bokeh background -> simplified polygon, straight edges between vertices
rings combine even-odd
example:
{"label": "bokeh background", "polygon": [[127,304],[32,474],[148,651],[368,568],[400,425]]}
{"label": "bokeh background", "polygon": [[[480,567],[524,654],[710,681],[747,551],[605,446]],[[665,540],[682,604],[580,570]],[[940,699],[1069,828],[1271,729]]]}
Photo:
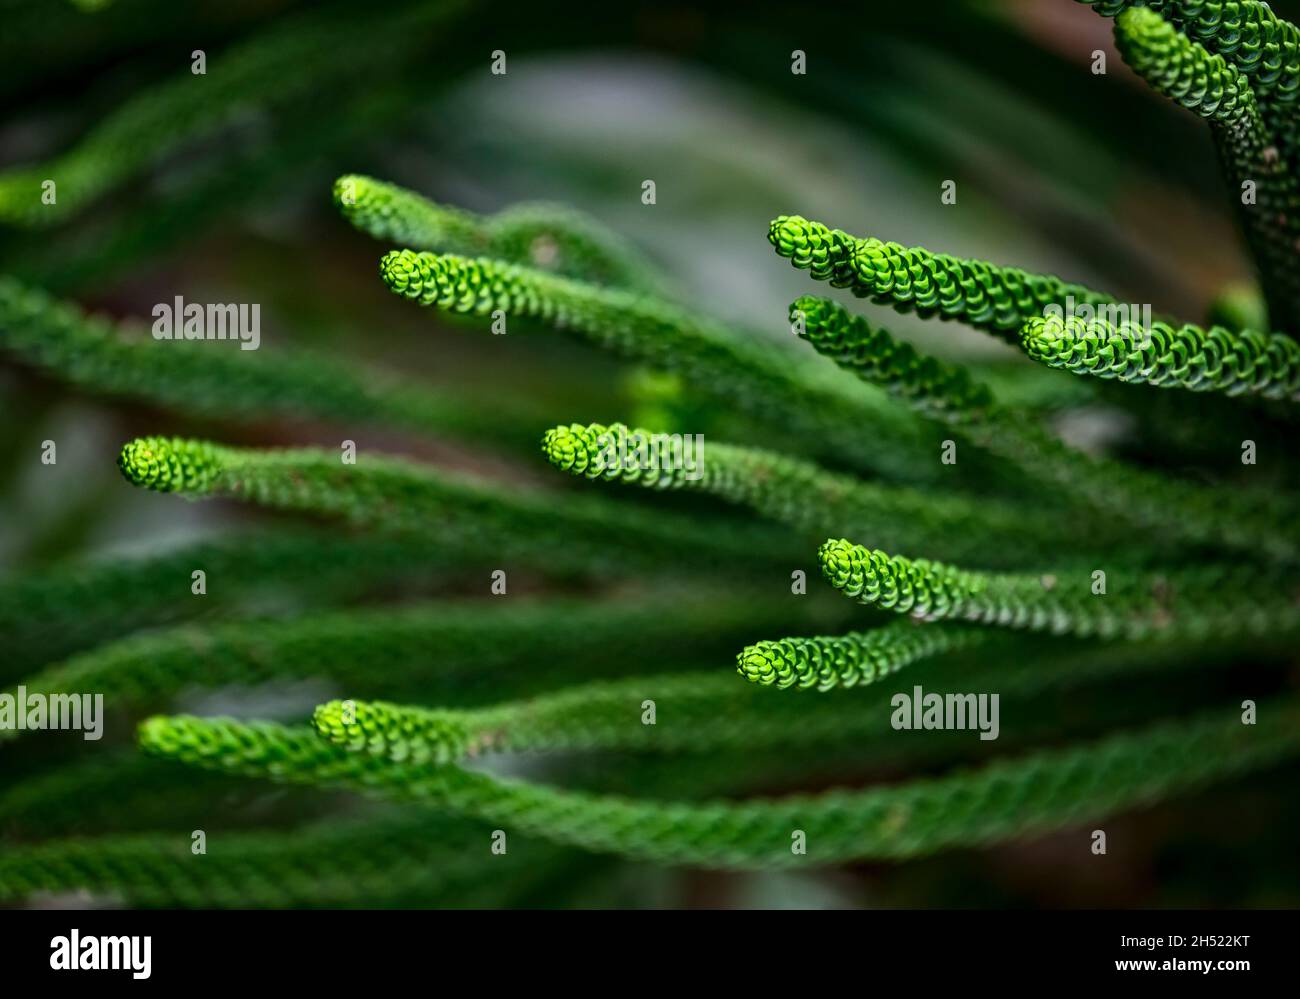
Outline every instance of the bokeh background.
{"label": "bokeh background", "polygon": [[[402,58],[365,59],[366,29],[309,88],[223,106],[218,127],[140,170],[52,228],[0,227],[0,270],[116,319],[146,318],[157,301],[260,302],[263,351],[308,347],[405,374],[488,407],[526,398],[539,428],[572,420],[638,419],[656,400],[644,373],[560,336],[491,337],[398,300],[377,279],[380,246],[341,220],[329,197],[335,177],[353,171],[401,183],[445,203],[487,213],[526,199],[572,204],[627,236],[668,274],[680,299],[774,338],[788,337],[786,307],[809,283],[773,254],[764,236],[771,217],[794,212],[860,234],[1057,273],[1188,319],[1256,310],[1249,265],[1205,125],[1148,90],[1113,51],[1110,22],[1071,0],[914,2],[851,5],[449,4],[440,26]],[[520,904],[674,906],[1294,906],[1300,899],[1294,832],[1300,811],[1294,767],[1109,821],[1110,864],[1078,864],[1077,834],[1063,834],[901,864],[861,865],[816,873],[720,874],[599,860]],[[154,552],[271,517],[231,504],[191,504],[129,488],[113,464],[122,441],[145,433],[195,434],[248,445],[337,444],[340,428],[310,420],[224,424],[72,389],[0,353],[0,564],[8,578],[72,559]],[[0,0],[0,170],[55,158],[118,108],[189,70],[194,48],[217,66],[223,52],[329,4],[123,0],[103,5]],[[361,448],[397,452],[496,478],[562,487],[528,438],[496,449],[348,426]],[[987,336],[854,302],[898,334],[939,353],[1015,370],[1021,359]],[[1181,468],[1186,453],[1147,439],[1116,410],[1063,406],[1058,419],[1073,441],[1110,443],[1153,464]],[[169,707],[259,717],[293,717],[329,690],[292,687],[188,694]],[[0,749],[0,785],[52,767],[82,747],[53,738]],[[1186,682],[1211,695],[1237,692],[1240,679],[1232,665]],[[279,791],[238,807],[275,815]],[[355,14],[379,21],[405,6],[397,0]],[[57,466],[39,464],[41,440],[58,441]],[[41,837],[32,824],[6,829],[10,843]],[[807,75],[791,75],[791,50],[807,53]],[[506,75],[489,73],[492,50],[507,53]],[[288,82],[310,68],[288,57],[281,71]],[[942,181],[957,182],[957,205],[940,203]],[[111,724],[109,741],[130,742],[130,724]],[[643,180],[655,180],[657,204],[641,204]],[[554,587],[545,579],[518,579],[520,592]],[[1090,72],[1095,49],[1107,52],[1106,75]],[[99,833],[102,821],[90,815],[74,832]],[[461,581],[449,577],[430,591],[456,593]],[[1278,15],[1297,19],[1294,4],[1273,3]]]}

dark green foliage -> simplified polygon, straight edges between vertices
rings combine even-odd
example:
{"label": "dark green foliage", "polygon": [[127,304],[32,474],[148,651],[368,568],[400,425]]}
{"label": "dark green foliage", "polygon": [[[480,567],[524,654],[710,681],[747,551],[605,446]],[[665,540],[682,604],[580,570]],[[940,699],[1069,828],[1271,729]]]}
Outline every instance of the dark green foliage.
{"label": "dark green foliage", "polygon": [[[921,475],[911,447],[921,436],[910,419],[871,395],[854,391],[805,360],[756,344],[711,321],[668,302],[618,289],[606,289],[483,258],[473,259],[405,250],[389,252],[381,261],[381,276],[390,289],[404,297],[455,312],[509,321],[536,319],[577,333],[614,352],[681,375],[695,389],[748,412],[754,419],[804,433],[828,449],[886,471],[910,477]],[[863,447],[862,433],[873,433],[873,447]]]}
{"label": "dark green foliage", "polygon": [[[1258,261],[1274,325],[1294,332],[1300,330],[1300,272],[1294,264],[1300,237],[1300,165],[1287,161],[1286,146],[1294,154],[1293,100],[1300,87],[1300,38],[1294,31],[1274,33],[1263,25],[1282,25],[1254,3],[1238,3],[1236,9],[1255,12],[1261,19],[1251,22],[1257,39],[1240,44],[1228,43],[1230,28],[1219,18],[1202,18],[1199,30],[1186,37],[1150,7],[1132,7],[1115,19],[1117,45],[1128,64],[1159,92],[1207,119],[1213,128],[1230,185],[1242,198],[1241,217]],[[1239,66],[1199,45],[1197,35],[1224,43],[1222,50],[1240,61]],[[1190,4],[1170,4],[1170,15],[1190,15]],[[1268,112],[1261,112],[1251,76],[1260,88]],[[1261,65],[1266,50],[1275,53],[1269,67]],[[1282,102],[1283,111],[1272,102]]]}
{"label": "dark green foliage", "polygon": [[112,396],[154,403],[200,416],[242,422],[277,417],[357,422],[437,434],[465,434],[497,442],[512,439],[539,418],[503,403],[487,408],[466,397],[418,386],[390,374],[364,373],[339,360],[300,352],[272,353],[238,350],[212,352],[205,343],[180,340],[154,342],[143,327],[117,327],[102,318],[83,315],[79,310],[8,278],[0,278],[0,351],[74,385]]}
{"label": "dark green foliage", "polygon": [[1057,493],[1055,509],[1084,502],[1086,506],[1151,532],[1247,549],[1261,555],[1291,558],[1300,550],[1300,539],[1289,506],[1272,497],[1190,484],[1120,462],[1081,454],[1041,427],[1033,416],[997,407],[990,392],[958,368],[897,343],[888,333],[828,300],[803,297],[791,306],[792,319],[801,325],[801,335],[820,352],[869,383],[880,386],[918,412],[953,428],[976,446],[1008,459]]}
{"label": "dark green foliage", "polygon": [[[434,803],[468,817],[509,822],[518,829],[568,844],[668,862],[743,868],[829,863],[858,858],[900,858],[924,854],[948,845],[979,843],[1059,827],[1084,815],[1094,818],[1284,759],[1300,751],[1300,708],[1291,701],[1265,706],[1263,723],[1253,729],[1242,726],[1235,711],[1211,713],[1196,719],[998,763],[978,771],[871,790],[742,803],[651,803],[560,790],[450,767],[422,767],[368,753],[337,749],[310,730],[181,717],[152,719],[140,728],[141,746],[150,753],[218,771],[352,789],[380,797]],[[790,850],[793,833],[803,833],[810,852],[805,856]]]}
{"label": "dark green foliage", "polygon": [[[791,626],[798,620],[788,600],[699,587],[639,593],[636,599],[594,601],[514,599],[499,609],[478,601],[449,601],[392,609],[355,609],[303,615],[285,620],[250,620],[220,624],[177,626],[108,643],[26,676],[11,678],[32,693],[101,692],[109,709],[154,704],[194,687],[252,686],[284,681],[322,679],[341,685],[359,685],[378,695],[431,696],[448,703],[473,703],[500,697],[504,692],[533,693],[619,669],[682,670],[713,656],[721,659],[752,630],[782,620]],[[540,663],[525,670],[514,668],[522,648]],[[623,647],[616,661],[608,658],[608,649]],[[0,729],[0,740],[18,733]]]}
{"label": "dark green foliage", "polygon": [[[549,429],[543,439],[543,451],[556,467],[590,478],[632,482],[649,489],[701,491],[752,508],[768,517],[817,534],[842,528],[864,537],[888,537],[910,552],[976,560],[985,565],[1057,554],[1078,542],[1064,523],[1033,518],[1029,507],[994,499],[936,496],[929,492],[869,482],[828,471],[783,454],[708,441],[699,443],[698,456],[690,456],[691,442],[622,425],[576,424]],[[644,450],[651,459],[646,466],[627,460]],[[1088,547],[1093,550],[1107,541],[1100,531]]]}
{"label": "dark green foliage", "polygon": [[414,192],[367,177],[349,174],[335,181],[334,200],[342,214],[356,227],[387,243],[415,249],[489,257],[549,270],[569,277],[638,290],[662,291],[666,282],[653,276],[654,268],[635,249],[593,221],[562,205],[519,204],[488,218],[436,204]]}
{"label": "dark green foliage", "polygon": [[322,515],[395,536],[508,546],[524,558],[545,558],[549,565],[583,568],[602,558],[652,561],[666,552],[694,551],[754,563],[775,561],[789,544],[782,536],[753,525],[716,520],[710,523],[622,506],[596,497],[562,497],[537,490],[498,491],[489,484],[387,456],[360,456],[355,463],[344,462],[344,454],[309,448],[265,451],[224,447],[203,441],[149,437],[126,443],[118,459],[124,478],[143,488],[197,497],[230,496],[273,508]]}
{"label": "dark green foliage", "polygon": [[861,239],[798,216],[781,216],[772,221],[767,238],[777,252],[799,268],[809,270],[811,276],[901,311],[965,322],[973,326],[1009,337],[1027,320],[1041,314],[1046,305],[1063,303],[1068,298],[1087,305],[1112,304],[1112,296],[1048,275],[1039,275],[978,260],[968,260],[868,238]]}
{"label": "dark green foliage", "polygon": [[[124,106],[52,163],[12,170],[0,177],[0,220],[32,227],[50,226],[74,213],[154,160],[192,140],[216,132],[224,119],[242,104],[273,106],[322,87],[346,87],[354,74],[390,72],[395,60],[411,58],[460,4],[426,1],[393,7],[388,12],[323,10],[295,17],[214,62],[211,74],[185,75]],[[44,178],[58,178],[59,196],[55,203],[43,203],[41,185]]]}
{"label": "dark green foliage", "polygon": [[138,907],[368,907],[378,903],[409,905],[436,899],[441,906],[504,904],[562,855],[553,848],[520,848],[511,856],[497,858],[486,847],[491,831],[480,824],[441,817],[434,813],[413,813],[352,823],[332,821],[295,832],[235,832],[214,839],[211,855],[194,855],[190,839],[182,833],[121,835],[89,840],[59,840],[8,849],[0,858],[0,900],[24,899],[34,895],[90,890]]}
{"label": "dark green foliage", "polygon": [[970,571],[948,565],[890,555],[841,539],[825,541],[818,554],[824,576],[835,588],[854,600],[928,620],[952,618],[1033,630],[1136,639],[1155,637],[1193,638],[1234,633],[1285,633],[1300,627],[1300,603],[1291,572],[1268,572],[1238,565],[1202,566],[1175,572],[1155,572],[1120,566],[1098,573],[990,574]]}
{"label": "dark green foliage", "polygon": [[1268,398],[1300,401],[1300,343],[1283,334],[1265,334],[1247,330],[1236,332],[1215,325],[1206,330],[1188,323],[1176,328],[1157,320],[1148,328],[1128,323],[1113,325],[1104,319],[1083,320],[1079,317],[1030,319],[1022,330],[1022,343],[1028,356],[1052,367],[1103,378],[1197,391],[1217,391],[1232,395],[1255,394]]}
{"label": "dark green foliage", "polygon": [[[167,552],[144,557],[103,559],[90,564],[72,564],[0,581],[0,626],[13,644],[0,676],[16,681],[22,669],[140,628],[213,613],[241,616],[267,613],[279,598],[289,610],[298,602],[325,604],[356,598],[395,582],[418,586],[442,574],[487,564],[453,540],[437,543],[297,531],[265,531],[177,547]],[[203,571],[215,583],[201,599],[194,592],[194,571]]]}

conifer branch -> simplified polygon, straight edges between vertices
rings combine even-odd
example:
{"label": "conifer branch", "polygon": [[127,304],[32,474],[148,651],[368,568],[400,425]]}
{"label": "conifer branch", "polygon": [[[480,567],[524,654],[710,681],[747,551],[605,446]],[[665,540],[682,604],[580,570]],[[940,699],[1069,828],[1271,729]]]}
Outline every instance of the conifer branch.
{"label": "conifer branch", "polygon": [[0,270],[57,294],[101,285],[206,233],[229,218],[233,205],[251,213],[295,189],[297,177],[322,159],[353,155],[357,147],[392,128],[410,109],[414,94],[428,94],[427,79],[414,83],[402,76],[375,79],[372,87],[332,92],[329,101],[314,100],[309,96],[288,108],[274,111],[274,141],[251,149],[237,142],[229,153],[206,163],[199,173],[168,179],[167,189],[146,191],[147,206],[142,209],[138,191],[99,209],[77,227],[66,226],[35,247],[29,243],[0,256]]}
{"label": "conifer branch", "polygon": [[809,270],[812,277],[902,312],[913,311],[922,316],[960,321],[1010,340],[1026,320],[1043,314],[1048,305],[1064,306],[1068,298],[1081,305],[1115,304],[1114,297],[1050,275],[1039,275],[978,260],[963,259],[873,238],[860,238],[799,216],[780,216],[770,223],[768,238],[778,253],[797,268]]}
{"label": "conifer branch", "polygon": [[756,563],[779,560],[791,542],[762,526],[635,508],[593,496],[558,496],[518,489],[505,492],[481,482],[396,458],[364,455],[354,464],[342,464],[340,454],[313,448],[270,450],[225,447],[202,441],[149,436],[125,444],[117,464],[128,482],[141,487],[195,498],[220,496],[248,500],[266,507],[341,518],[352,524],[401,537],[454,538],[457,543],[494,547],[504,555],[516,552],[545,557],[553,567],[590,565],[593,558],[661,564],[664,554],[726,556]]}
{"label": "conifer branch", "polygon": [[[614,352],[664,370],[680,373],[695,389],[770,426],[806,435],[828,451],[851,458],[888,474],[914,480],[933,478],[933,463],[917,460],[917,444],[925,438],[914,419],[872,394],[862,392],[791,354],[760,345],[691,312],[657,299],[620,290],[602,288],[487,259],[469,259],[403,250],[388,253],[381,262],[382,279],[395,294],[456,313],[486,316],[499,309],[509,318],[537,320],[574,333]],[[863,437],[871,438],[871,447],[864,447]]]}
{"label": "conifer branch", "polygon": [[983,573],[936,562],[889,555],[839,538],[823,543],[818,554],[823,574],[833,587],[856,601],[928,620],[951,619],[1061,634],[1139,639],[1158,637],[1185,639],[1233,634],[1249,635],[1291,631],[1300,626],[1300,595],[1287,572],[1266,573],[1250,565],[1199,566],[1165,573],[1119,568],[1106,573],[1107,591],[1094,593],[1092,573],[1081,569],[1047,575]]}
{"label": "conifer branch", "polygon": [[[531,698],[468,709],[428,708],[373,701],[335,700],[319,706],[312,719],[316,731],[329,742],[350,751],[373,754],[397,763],[426,766],[447,764],[489,753],[534,751],[623,750],[682,753],[723,752],[738,749],[835,743],[876,729],[880,716],[864,711],[857,697],[825,697],[810,703],[803,699],[777,696],[756,686],[739,683],[729,674],[709,671],[663,674],[584,683]],[[645,723],[647,704],[655,706],[654,724]]]}
{"label": "conifer branch", "polygon": [[[563,852],[544,844],[531,844],[497,857],[484,847],[490,831],[478,824],[423,811],[340,825],[333,821],[298,830],[214,833],[211,853],[193,856],[189,836],[182,833],[150,833],[58,840],[6,848],[0,855],[0,900],[19,901],[44,893],[88,891],[139,906],[226,908],[395,904],[416,898],[437,899],[441,905],[501,903],[561,857]],[[491,890],[504,877],[511,887],[504,891]]]}
{"label": "conifer branch", "polygon": [[352,751],[363,751],[404,764],[423,765],[449,763],[477,753],[480,745],[494,744],[492,720],[485,725],[468,712],[434,710],[370,701],[336,701],[317,706],[311,721],[318,734],[333,744]]}
{"label": "conifer branch", "polygon": [[663,292],[666,281],[656,275],[656,268],[626,241],[591,218],[564,206],[539,203],[519,204],[487,217],[439,204],[399,186],[359,175],[346,175],[335,181],[334,202],[349,223],[376,238],[408,249],[489,257],[593,283],[649,292]]}
{"label": "conifer branch", "polygon": [[[925,691],[952,692],[986,691],[999,694],[1001,723],[997,744],[1000,755],[1038,745],[1088,737],[1204,707],[1205,684],[1227,662],[1240,661],[1244,652],[1260,665],[1283,666],[1289,654],[1287,640],[1254,642],[1244,648],[1239,638],[1218,642],[1106,643],[1057,637],[1043,638],[985,628],[963,628],[977,638],[969,650],[954,650],[927,663],[922,677],[884,676],[869,686],[834,699],[854,708],[863,719],[861,730],[843,729],[835,737],[818,738],[815,752],[790,753],[784,749],[711,750],[689,756],[638,754],[614,770],[603,755],[566,757],[565,787],[681,801],[789,787],[816,774],[873,778],[882,766],[890,774],[936,765],[971,762],[970,732],[958,729],[914,730],[902,739],[892,724],[897,693],[915,694],[915,684],[923,681]],[[938,632],[954,625],[895,622],[897,626]],[[808,697],[795,693],[778,696],[803,701]]]}
{"label": "conifer branch", "polygon": [[888,331],[826,299],[803,295],[791,304],[789,315],[800,336],[822,354],[866,383],[877,386],[928,418],[949,422],[979,417],[994,407],[994,400],[990,389],[974,380],[966,368],[920,352],[908,343],[896,340]]}
{"label": "conifer branch", "polygon": [[[76,213],[99,196],[130,178],[150,163],[223,128],[237,109],[283,106],[304,95],[351,83],[356,75],[382,74],[419,52],[433,31],[461,8],[460,3],[422,2],[388,11],[324,10],[298,15],[214,58],[210,73],[191,74],[185,66],[172,81],[161,83],[113,112],[70,149],[46,163],[0,172],[0,222],[31,228],[50,226]],[[42,182],[48,179],[57,183],[57,201],[43,202]]]}
{"label": "conifer branch", "polygon": [[413,249],[474,254],[486,252],[488,239],[483,219],[465,210],[439,204],[415,192],[397,185],[359,174],[346,174],[336,179],[333,189],[333,203],[346,220],[359,230],[383,242]]}
{"label": "conifer branch", "polygon": [[750,681],[764,686],[773,685],[782,689],[793,687],[826,691],[841,687],[848,688],[876,683],[911,663],[954,650],[979,646],[997,640],[996,632],[938,624],[921,627],[912,622],[899,621],[865,632],[852,632],[834,637],[790,638],[760,641],[743,649],[737,658],[737,672]]}
{"label": "conifer branch", "polygon": [[1218,325],[1206,329],[1190,324],[1174,327],[1155,320],[1149,329],[1133,323],[1113,324],[1103,318],[1053,317],[1028,320],[1021,332],[1022,345],[1028,357],[1051,367],[1101,378],[1198,391],[1216,391],[1231,396],[1253,394],[1272,399],[1300,400],[1300,343],[1282,333],[1266,334],[1248,330],[1233,332]]}
{"label": "conifer branch", "polygon": [[352,754],[321,739],[310,726],[287,726],[272,722],[241,722],[233,719],[178,716],[154,716],[141,723],[136,733],[141,750],[152,756],[227,774],[318,787],[324,789],[415,786],[424,776],[441,774],[442,769],[391,763],[369,754]]}
{"label": "conifer branch", "polygon": [[[1300,248],[1300,180],[1278,149],[1279,139],[1266,124],[1257,105],[1255,91],[1243,72],[1181,33],[1152,8],[1133,7],[1115,19],[1116,45],[1127,63],[1158,92],[1206,119],[1213,129],[1231,189],[1240,192],[1247,183],[1254,188],[1255,199],[1250,205],[1239,199],[1240,214],[1259,265],[1272,324],[1295,331],[1300,330],[1300,272],[1294,264]],[[1295,65],[1296,81],[1300,85],[1300,64]],[[1289,117],[1295,118],[1295,105],[1289,107]]]}
{"label": "conifer branch", "polygon": [[[0,790],[0,826],[8,837],[24,840],[47,840],[55,836],[153,831],[174,826],[189,816],[209,816],[215,796],[223,802],[223,824],[228,827],[267,824],[266,810],[252,807],[266,790],[258,785],[236,781],[223,775],[182,770],[164,761],[144,756],[133,748],[103,753],[24,776],[22,780]],[[312,812],[311,802],[324,802],[328,799],[308,789],[298,789],[285,799],[294,815]]]}
{"label": "conifer branch", "polygon": [[[339,749],[306,729],[179,717],[153,718],[139,728],[144,751],[204,768],[286,782],[345,788],[385,797],[426,802],[564,844],[664,862],[747,869],[835,863],[854,859],[915,857],[956,845],[989,843],[1091,821],[1261,768],[1300,753],[1300,707],[1294,699],[1261,703],[1257,725],[1242,726],[1237,708],[1213,710],[1195,718],[994,763],[978,770],[879,788],[763,801],[686,804],[634,800],[557,789],[446,766],[421,767]],[[790,850],[795,831],[806,835],[807,855]]]}
{"label": "conifer branch", "polygon": [[[894,673],[917,661],[939,658],[927,664],[925,676],[927,686],[962,685],[964,689],[995,689],[1005,696],[1032,697],[1045,692],[1121,677],[1128,679],[1148,673],[1241,656],[1243,636],[1231,634],[1179,638],[1161,631],[1158,642],[1125,643],[1055,637],[1036,641],[1027,635],[951,622],[922,623],[915,620],[897,620],[867,631],[820,637],[795,637],[761,641],[745,647],[737,657],[737,671],[752,682],[789,689],[826,691],[842,687],[873,687],[862,695],[888,697]],[[1266,633],[1252,637],[1251,653],[1262,659],[1289,642],[1284,631],[1275,644]],[[1012,647],[1015,655],[1004,655]]]}
{"label": "conifer branch", "polygon": [[[1116,35],[1127,60],[1158,89],[1220,125],[1215,134],[1222,160],[1234,185],[1250,179],[1258,186],[1255,206],[1242,205],[1241,214],[1265,282],[1272,328],[1281,328],[1294,335],[1300,330],[1300,282],[1292,262],[1298,248],[1296,213],[1300,208],[1300,44],[1300,28],[1276,16],[1266,3],[1246,0],[1146,0],[1084,0],[1105,16],[1116,16]],[[1176,33],[1161,18],[1180,29]]]}
{"label": "conifer branch", "polygon": [[997,406],[988,389],[972,383],[963,369],[896,343],[888,333],[828,300],[804,296],[791,305],[791,319],[802,326],[801,335],[819,352],[869,383],[881,387],[919,413],[953,427],[978,447],[1015,463],[1032,476],[1058,489],[1066,502],[1086,501],[1096,510],[1159,534],[1194,538],[1208,544],[1238,547],[1274,558],[1292,557],[1300,551],[1300,543],[1289,508],[1273,498],[1189,484],[1150,471],[1076,452],[1028,418]]}
{"label": "conifer branch", "polygon": [[306,352],[214,350],[209,343],[155,341],[131,324],[116,325],[9,278],[0,277],[0,351],[72,384],[99,393],[163,405],[193,415],[248,422],[273,417],[313,417],[334,422],[349,420],[445,435],[466,435],[505,444],[524,438],[541,421],[536,412],[505,400],[495,400],[490,408],[470,397],[424,387],[388,374],[358,372],[357,365]]}
{"label": "conifer branch", "polygon": [[[113,558],[63,566],[0,581],[0,630],[13,644],[0,671],[0,684],[17,680],[25,669],[144,627],[161,625],[214,612],[239,617],[253,613],[264,614],[267,596],[293,594],[319,605],[342,602],[396,581],[418,584],[424,577],[486,565],[483,554],[459,545],[453,537],[439,544],[410,539],[367,538],[302,531],[255,532],[187,545],[172,551],[140,558]],[[193,571],[203,570],[212,584],[201,598],[193,593]]]}
{"label": "conifer branch", "polygon": [[[1188,36],[1211,51],[1230,60],[1234,67],[1248,77],[1261,96],[1280,104],[1290,104],[1300,100],[1300,28],[1276,16],[1266,3],[1255,0],[1141,0],[1141,5],[1170,19]],[[1078,0],[1093,7],[1103,16],[1115,17],[1138,7],[1138,0]]]}
{"label": "conifer branch", "polygon": [[[645,674],[699,665],[723,655],[758,628],[799,623],[789,599],[696,587],[638,594],[637,599],[575,600],[514,598],[505,607],[489,601],[458,601],[381,610],[353,609],[308,614],[285,620],[269,619],[163,628],[102,645],[20,680],[29,696],[96,691],[104,696],[106,709],[157,703],[187,688],[262,684],[282,680],[326,679],[336,684],[362,687],[369,696],[416,695],[456,704],[542,693],[550,687],[630,670]],[[518,670],[520,649],[527,649],[540,665]],[[17,730],[0,730],[0,741],[18,735]]]}
{"label": "conifer branch", "polygon": [[[586,478],[626,482],[654,490],[693,490],[746,506],[770,518],[813,533],[841,530],[869,537],[892,540],[895,547],[954,559],[973,558],[986,563],[1059,553],[1079,540],[1055,521],[1032,517],[1027,509],[993,499],[979,500],[866,482],[848,475],[831,473],[811,463],[763,449],[699,440],[697,446],[681,438],[617,424],[569,424],[548,429],[542,441],[543,454],[558,468]],[[1107,539],[1104,525],[1088,540],[1090,551],[1122,540],[1118,535]]]}

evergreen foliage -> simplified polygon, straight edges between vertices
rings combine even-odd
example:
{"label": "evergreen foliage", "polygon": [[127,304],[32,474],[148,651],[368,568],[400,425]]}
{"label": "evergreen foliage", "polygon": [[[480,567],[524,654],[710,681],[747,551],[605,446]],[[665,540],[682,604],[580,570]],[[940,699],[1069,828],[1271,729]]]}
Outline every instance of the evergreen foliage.
{"label": "evergreen foliage", "polygon": [[[532,200],[475,213],[360,171],[337,176],[332,220],[348,251],[314,262],[280,227],[244,220],[263,255],[230,263],[251,284],[307,318],[304,346],[245,351],[151,338],[133,288],[96,295],[88,283],[184,236],[289,167],[401,118],[404,101],[431,85],[430,40],[454,31],[471,4],[400,1],[376,10],[330,5],[277,18],[215,52],[207,75],[183,72],[139,95],[111,101],[96,125],[0,173],[0,404],[22,439],[2,444],[0,500],[16,522],[49,518],[44,544],[13,544],[15,567],[0,577],[0,721],[24,698],[103,697],[104,743],[0,726],[0,904],[41,904],[83,891],[115,903],[168,907],[550,905],[574,898],[623,861],[760,871],[901,860],[1013,841],[1114,816],[1297,762],[1300,707],[1292,662],[1300,628],[1300,507],[1285,450],[1300,399],[1300,32],[1262,2],[1081,0],[1115,22],[1116,48],[1140,79],[1214,139],[1260,292],[1233,287],[1208,317],[1115,318],[1119,294],[1051,275],[778,215],[766,234],[778,257],[859,301],[852,308],[813,294],[748,330],[726,317],[728,304],[685,293],[683,267],[582,212]],[[427,323],[439,384],[326,343],[325,317],[350,278],[373,312],[373,342]],[[112,445],[97,454],[108,486],[66,461],[31,487],[30,458],[50,430],[50,407],[69,388],[104,423]],[[1001,741],[898,719],[920,685],[948,698],[1002,697]],[[243,114],[279,118],[248,159],[186,177]],[[450,326],[491,326],[496,393],[463,382]],[[547,376],[585,356],[553,330],[612,355],[579,372],[592,398],[562,398]],[[1062,428],[1095,407],[1128,420],[1114,438],[1072,443]],[[948,320],[923,347],[858,309],[885,306],[914,320]],[[122,212],[87,247],[58,242],[122,192]],[[493,15],[467,21],[468,47],[499,28]],[[999,342],[951,349],[959,323]],[[210,538],[185,531],[187,513],[209,514]],[[191,836],[205,828],[210,856],[191,850]],[[43,181],[57,180],[58,200],[43,199]]]}

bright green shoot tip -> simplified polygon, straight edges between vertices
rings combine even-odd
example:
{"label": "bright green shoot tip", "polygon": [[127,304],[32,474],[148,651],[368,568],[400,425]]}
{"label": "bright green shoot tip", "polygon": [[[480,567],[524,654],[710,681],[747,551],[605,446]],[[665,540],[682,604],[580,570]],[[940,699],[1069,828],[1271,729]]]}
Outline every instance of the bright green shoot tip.
{"label": "bright green shoot tip", "polygon": [[1107,569],[1069,567],[1047,573],[995,573],[971,570],[944,563],[889,554],[841,539],[827,540],[817,554],[824,577],[835,589],[856,601],[925,620],[962,620],[1033,631],[1136,640],[1202,639],[1229,634],[1246,635],[1290,631],[1300,626],[1300,607],[1295,600],[1294,581],[1287,570],[1263,570],[1230,562],[1162,572],[1112,565]]}
{"label": "bright green shoot tip", "polygon": [[471,750],[469,728],[455,713],[426,710],[368,701],[334,700],[316,707],[312,722],[318,734],[329,742],[352,751],[363,751],[400,762],[416,764],[447,764],[459,759]]}
{"label": "bright green shoot tip", "polygon": [[134,485],[161,492],[205,492],[221,473],[220,448],[206,442],[156,436],[134,439],[123,446],[118,459],[118,466],[125,478]]}
{"label": "bright green shoot tip", "polygon": [[861,238],[800,216],[778,216],[769,226],[768,238],[778,254],[815,278],[852,291],[855,296],[893,307],[896,311],[960,321],[1010,339],[1026,320],[1042,313],[1048,305],[1073,301],[1094,305],[1115,303],[1111,296],[1048,274],[1037,274],[980,260],[960,258],[870,237]]}
{"label": "bright green shoot tip", "polygon": [[[544,434],[541,448],[548,460],[561,470],[592,479],[600,478],[638,483],[651,488],[676,488],[696,483],[705,488],[712,484],[704,466],[703,441],[697,435],[657,433],[616,423],[607,426],[599,424],[572,424],[553,427]],[[733,456],[738,450],[722,445],[724,458]]]}
{"label": "bright green shoot tip", "polygon": [[995,641],[997,633],[990,629],[977,629],[941,624],[922,625],[912,621],[897,621],[867,632],[852,632],[841,636],[799,637],[760,641],[744,648],[737,658],[737,672],[746,679],[759,685],[824,691],[868,685],[879,681],[911,663],[970,645]]}
{"label": "bright green shoot tip", "polygon": [[1106,318],[1051,317],[1029,320],[1020,333],[1026,355],[1051,367],[1106,379],[1191,390],[1221,392],[1231,396],[1253,394],[1272,399],[1300,400],[1300,345],[1288,336],[1244,330],[1237,333],[1217,325],[1206,329],[1190,324],[1175,326],[1155,320],[1148,328],[1131,322],[1111,323]]}

